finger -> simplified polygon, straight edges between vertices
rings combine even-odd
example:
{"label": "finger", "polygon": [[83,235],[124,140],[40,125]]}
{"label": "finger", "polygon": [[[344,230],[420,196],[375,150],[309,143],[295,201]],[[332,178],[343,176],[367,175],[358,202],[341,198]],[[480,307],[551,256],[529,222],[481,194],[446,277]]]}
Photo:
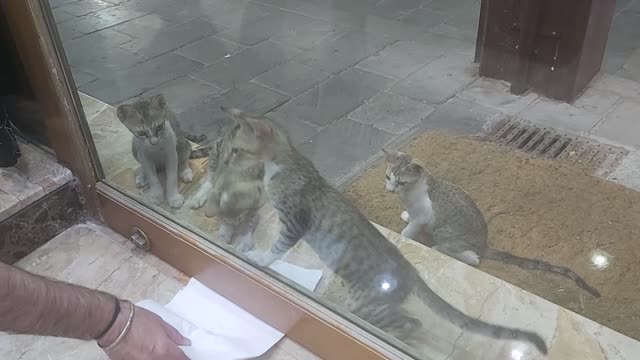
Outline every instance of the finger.
{"label": "finger", "polygon": [[179,331],[169,324],[165,322],[163,326],[167,335],[173,342],[179,346],[191,346],[191,340],[181,335]]}
{"label": "finger", "polygon": [[178,346],[173,346],[168,354],[167,360],[190,360]]}

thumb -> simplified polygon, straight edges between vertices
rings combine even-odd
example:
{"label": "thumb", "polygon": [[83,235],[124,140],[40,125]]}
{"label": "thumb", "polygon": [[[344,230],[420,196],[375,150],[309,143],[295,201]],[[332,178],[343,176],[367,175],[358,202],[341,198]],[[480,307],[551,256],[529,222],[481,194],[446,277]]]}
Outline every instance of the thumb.
{"label": "thumb", "polygon": [[187,338],[181,335],[179,331],[169,324],[165,323],[163,323],[164,330],[167,335],[176,345],[181,346],[191,346],[191,341]]}

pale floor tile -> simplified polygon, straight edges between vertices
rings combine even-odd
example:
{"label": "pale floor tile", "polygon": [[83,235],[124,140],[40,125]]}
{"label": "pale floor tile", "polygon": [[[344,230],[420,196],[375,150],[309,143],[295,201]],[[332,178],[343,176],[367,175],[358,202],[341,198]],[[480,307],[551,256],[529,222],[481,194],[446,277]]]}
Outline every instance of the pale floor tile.
{"label": "pale floor tile", "polygon": [[[91,223],[77,225],[64,232],[16,264],[24,269],[41,275],[97,288],[135,302],[144,299],[152,299],[163,304],[169,302],[188,280],[188,277],[153,255],[137,251],[131,252],[127,247],[129,241],[107,228]],[[0,333],[0,360],[106,360],[106,356],[93,342],[38,336],[12,335]],[[272,360],[315,360],[319,358],[289,339],[286,338],[259,359]]]}

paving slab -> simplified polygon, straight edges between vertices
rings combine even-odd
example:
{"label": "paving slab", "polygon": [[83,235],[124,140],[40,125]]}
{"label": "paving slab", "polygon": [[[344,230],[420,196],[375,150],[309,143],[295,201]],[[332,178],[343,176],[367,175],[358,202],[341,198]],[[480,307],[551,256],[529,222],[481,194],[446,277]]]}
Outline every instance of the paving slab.
{"label": "paving slab", "polygon": [[294,60],[280,65],[264,73],[253,80],[255,82],[284,93],[292,97],[294,97],[311,88],[317,84],[329,78],[330,74],[318,69],[301,64]]}
{"label": "paving slab", "polygon": [[345,116],[367,100],[390,86],[393,80],[390,78],[364,71],[360,69],[352,68],[331,78],[288,102],[279,111],[283,116],[304,120],[319,126],[325,126]]}
{"label": "paving slab", "polygon": [[232,56],[245,49],[246,47],[231,41],[221,38],[216,35],[212,35],[192,43],[177,50],[177,53],[207,65],[212,64],[226,57]]}
{"label": "paving slab", "polygon": [[351,119],[343,118],[333,123],[299,146],[300,151],[312,161],[320,173],[324,177],[332,184],[337,185],[341,179],[357,167],[377,154],[384,145],[393,138],[393,136],[372,126],[365,125]]}
{"label": "paving slab", "polygon": [[245,82],[267,71],[297,55],[299,51],[293,48],[267,40],[257,45],[245,49],[236,54],[221,60],[207,67],[193,76],[224,89],[228,89],[233,87],[237,84]]}
{"label": "paving slab", "polygon": [[357,65],[359,68],[387,76],[399,79],[403,79],[420,68],[424,65],[436,59],[444,54],[444,50],[436,48],[424,43],[413,41],[399,41],[365,60]]}
{"label": "paving slab", "polygon": [[463,89],[469,84],[476,79],[477,69],[477,65],[472,62],[472,60],[461,54],[455,53],[448,53],[429,63],[392,87],[392,92],[401,95],[417,100],[435,104],[441,103],[452,97]]}
{"label": "paving slab", "polygon": [[122,101],[138,95],[166,82],[183,76],[196,71],[202,67],[202,64],[177,54],[169,53],[125,69],[116,71],[111,77],[97,80],[81,87],[80,90],[94,97],[110,104],[115,105]]}
{"label": "paving slab", "polygon": [[398,135],[402,134],[418,125],[430,115],[436,109],[432,106],[404,97],[386,92],[376,95],[376,96],[351,113],[349,118],[364,124],[373,126],[392,134]]}
{"label": "paving slab", "polygon": [[495,125],[509,117],[508,115],[498,110],[456,97],[439,106],[423,122],[423,127],[427,130],[438,130],[457,135],[469,135],[474,136],[488,133]]}
{"label": "paving slab", "polygon": [[300,55],[297,60],[301,63],[331,73],[337,73],[355,65],[368,57],[381,50],[392,42],[390,39],[382,35],[372,34],[362,30],[355,30],[347,33],[333,40],[323,42],[312,49]]}
{"label": "paving slab", "polygon": [[608,139],[620,144],[640,148],[640,123],[639,119],[640,109],[640,102],[624,99],[616,105],[614,109],[605,116],[591,132],[591,134],[605,139]]}
{"label": "paving slab", "polygon": [[200,19],[194,19],[185,23],[161,29],[156,32],[150,33],[143,38],[139,38],[121,46],[122,48],[149,58],[155,57],[177,49],[218,32],[220,28],[210,22]]}

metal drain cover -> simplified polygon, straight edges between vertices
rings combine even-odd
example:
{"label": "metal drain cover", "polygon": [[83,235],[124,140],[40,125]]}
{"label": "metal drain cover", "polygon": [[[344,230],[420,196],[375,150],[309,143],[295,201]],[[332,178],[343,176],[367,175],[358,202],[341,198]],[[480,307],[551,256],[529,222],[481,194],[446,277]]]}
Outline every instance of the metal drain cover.
{"label": "metal drain cover", "polygon": [[584,168],[598,176],[605,177],[609,175],[622,159],[629,153],[623,148],[599,143],[589,139],[573,135],[551,128],[542,127],[519,119],[512,119],[499,126],[495,132],[489,136],[489,140],[503,146],[520,150],[536,157],[559,161]]}

